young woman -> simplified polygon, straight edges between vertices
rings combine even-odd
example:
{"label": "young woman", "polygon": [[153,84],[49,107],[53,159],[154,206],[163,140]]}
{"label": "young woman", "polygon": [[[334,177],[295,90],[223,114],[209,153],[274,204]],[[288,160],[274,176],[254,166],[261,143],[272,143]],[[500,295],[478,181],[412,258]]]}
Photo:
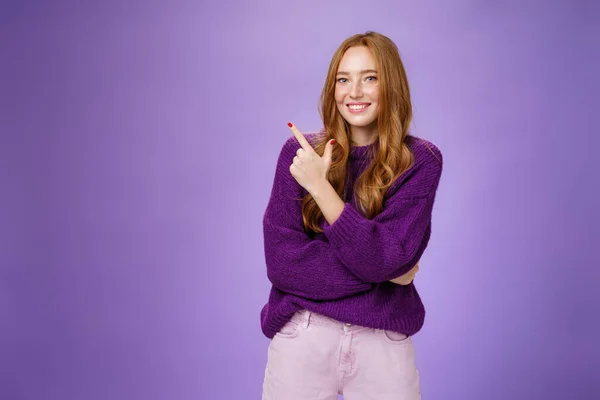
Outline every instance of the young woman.
{"label": "young woman", "polygon": [[335,400],[340,393],[348,400],[420,399],[419,377],[411,337],[423,326],[425,310],[412,280],[430,237],[432,209],[442,169],[442,156],[438,148],[426,140],[408,134],[412,113],[408,81],[397,48],[389,38],[374,32],[352,36],[344,41],[333,56],[321,96],[321,112],[324,128],[321,132],[304,135],[292,124],[288,124],[293,134],[284,144],[278,159],[271,196],[263,219],[265,255],[268,279],[273,284],[268,301],[261,313],[261,327],[270,342],[263,386],[263,400]]}

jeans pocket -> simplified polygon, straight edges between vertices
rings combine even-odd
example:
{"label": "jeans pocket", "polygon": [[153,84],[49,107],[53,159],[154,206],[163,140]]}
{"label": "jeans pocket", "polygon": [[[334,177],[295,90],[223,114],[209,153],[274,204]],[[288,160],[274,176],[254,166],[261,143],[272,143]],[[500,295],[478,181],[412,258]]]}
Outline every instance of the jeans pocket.
{"label": "jeans pocket", "polygon": [[386,342],[396,345],[406,345],[411,343],[411,338],[405,334],[389,330],[380,330],[383,337]]}
{"label": "jeans pocket", "polygon": [[297,336],[299,332],[300,324],[298,321],[293,320],[289,320],[280,330],[281,331],[277,332],[276,336],[289,339]]}

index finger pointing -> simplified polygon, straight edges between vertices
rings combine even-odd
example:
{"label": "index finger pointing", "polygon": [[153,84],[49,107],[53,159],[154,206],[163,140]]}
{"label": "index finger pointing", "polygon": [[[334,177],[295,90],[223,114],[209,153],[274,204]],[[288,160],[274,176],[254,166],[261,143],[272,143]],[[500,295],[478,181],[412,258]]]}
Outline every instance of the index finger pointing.
{"label": "index finger pointing", "polygon": [[288,125],[296,138],[304,150],[309,151],[314,151],[314,150],[308,141],[302,133],[290,122],[288,122]]}

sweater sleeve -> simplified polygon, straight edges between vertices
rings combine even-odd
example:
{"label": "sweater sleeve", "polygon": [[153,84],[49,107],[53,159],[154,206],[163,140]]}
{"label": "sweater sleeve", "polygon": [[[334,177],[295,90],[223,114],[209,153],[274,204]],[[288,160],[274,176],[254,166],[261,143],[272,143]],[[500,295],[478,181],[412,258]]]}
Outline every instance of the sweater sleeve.
{"label": "sweater sleeve", "polygon": [[442,154],[434,145],[431,154],[428,149],[422,153],[422,158],[399,178],[400,186],[384,203],[383,211],[371,220],[366,218],[351,203],[346,203],[338,219],[331,225],[325,223],[324,233],[342,261],[354,274],[364,281],[376,283],[391,280],[408,272],[421,257],[428,243],[431,232],[431,220],[434,201],[442,170]]}
{"label": "sweater sleeve", "polygon": [[333,300],[369,290],[374,286],[361,280],[348,270],[338,257],[328,240],[311,239],[304,230],[304,226],[301,210],[302,199],[306,193],[290,173],[289,168],[299,146],[293,136],[284,144],[278,159],[272,190],[263,220],[264,249],[268,278],[275,287],[285,292],[313,300]]}

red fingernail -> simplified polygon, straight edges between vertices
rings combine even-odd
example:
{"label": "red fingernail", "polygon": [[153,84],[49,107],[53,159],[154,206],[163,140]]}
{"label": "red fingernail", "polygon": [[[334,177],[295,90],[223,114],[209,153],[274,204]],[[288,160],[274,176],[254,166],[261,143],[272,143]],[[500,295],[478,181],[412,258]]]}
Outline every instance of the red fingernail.
{"label": "red fingernail", "polygon": [[335,144],[335,139],[332,139],[330,142],[330,144],[333,144],[331,145]]}
{"label": "red fingernail", "polygon": [[291,127],[294,125],[290,122],[288,122],[288,126]]}

